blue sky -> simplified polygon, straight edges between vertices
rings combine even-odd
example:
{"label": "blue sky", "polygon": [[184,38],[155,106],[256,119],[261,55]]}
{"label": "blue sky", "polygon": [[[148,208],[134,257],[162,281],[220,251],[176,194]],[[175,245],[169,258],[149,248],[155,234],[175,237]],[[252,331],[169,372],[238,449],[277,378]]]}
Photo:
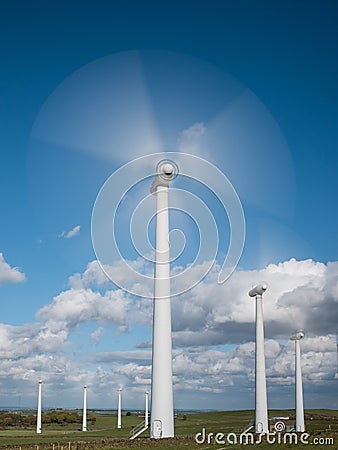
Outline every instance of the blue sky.
{"label": "blue sky", "polygon": [[[0,251],[4,256],[0,268],[1,323],[0,344],[0,404],[35,404],[35,384],[41,376],[45,381],[45,404],[54,406],[78,406],[82,383],[88,383],[88,399],[96,406],[115,406],[115,388],[124,385],[126,403],[131,407],[142,405],[142,393],[149,380],[150,304],[124,295],[105,281],[95,261],[90,232],[92,208],[100,188],[109,176],[126,162],[155,151],[183,151],[201,156],[219,167],[232,183],[242,201],[247,229],[245,247],[236,274],[217,291],[214,272],[188,296],[173,302],[175,397],[176,407],[253,408],[253,310],[246,311],[246,293],[254,282],[266,278],[271,285],[270,304],[266,309],[266,335],[268,339],[270,406],[293,407],[292,346],[286,342],[296,324],[305,327],[309,341],[304,340],[305,382],[305,405],[311,407],[337,407],[332,394],[337,389],[335,345],[337,314],[337,242],[338,216],[335,205],[338,182],[336,175],[338,152],[338,54],[337,7],[336,2],[213,2],[131,2],[127,9],[123,2],[76,2],[47,5],[14,2],[1,8],[1,97],[0,122],[1,194]],[[234,307],[223,306],[223,298],[235,298]],[[194,313],[184,321],[189,304]]]}

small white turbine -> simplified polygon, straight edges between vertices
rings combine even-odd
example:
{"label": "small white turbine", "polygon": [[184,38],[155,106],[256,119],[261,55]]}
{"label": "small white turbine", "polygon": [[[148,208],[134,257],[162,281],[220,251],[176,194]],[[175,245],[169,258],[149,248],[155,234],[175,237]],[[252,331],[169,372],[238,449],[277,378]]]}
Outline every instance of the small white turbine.
{"label": "small white turbine", "polygon": [[38,396],[37,415],[37,422],[36,433],[39,434],[42,432],[42,380],[39,380],[38,385]]}
{"label": "small white turbine", "polygon": [[168,162],[159,163],[157,173],[150,189],[152,194],[156,195],[156,244],[154,286],[153,319],[152,362],[151,405],[151,425],[150,438],[163,438],[174,437],[173,383],[172,378],[172,344],[170,282],[169,220],[168,207],[168,190],[170,181],[176,176],[174,165]]}
{"label": "small white turbine", "polygon": [[122,417],[121,419],[122,413],[122,388],[119,388],[118,391],[118,413],[117,428],[122,428]]}
{"label": "small white turbine", "polygon": [[301,370],[300,347],[300,340],[304,338],[305,334],[303,331],[298,331],[295,335],[291,336],[291,340],[295,341],[295,392],[296,414],[296,421],[295,426],[297,432],[304,432],[305,430],[304,412],[303,399],[302,374]]}
{"label": "small white turbine", "polygon": [[263,313],[262,296],[267,288],[267,284],[263,283],[250,290],[249,295],[251,297],[255,297],[256,301],[256,334],[255,357],[255,432],[267,434],[269,430],[268,425],[267,400],[266,379],[265,361],[264,342],[264,332]]}
{"label": "small white turbine", "polygon": [[84,385],[83,392],[83,417],[82,430],[83,432],[87,431],[87,385]]}

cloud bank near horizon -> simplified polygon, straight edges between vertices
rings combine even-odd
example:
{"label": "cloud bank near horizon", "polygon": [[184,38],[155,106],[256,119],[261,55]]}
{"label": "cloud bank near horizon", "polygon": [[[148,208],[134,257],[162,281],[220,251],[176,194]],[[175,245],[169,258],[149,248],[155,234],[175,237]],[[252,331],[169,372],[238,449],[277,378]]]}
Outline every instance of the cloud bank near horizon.
{"label": "cloud bank near horizon", "polygon": [[[336,350],[335,333],[338,308],[338,261],[326,264],[311,260],[299,261],[292,259],[278,264],[271,264],[261,270],[237,270],[225,284],[217,285],[218,266],[194,289],[172,300],[172,314],[174,351],[173,356],[174,379],[176,396],[188,399],[190,394],[202,399],[204,395],[223,396],[230,390],[240,393],[238,406],[248,407],[243,392],[250,400],[254,386],[254,301],[246,295],[252,286],[264,280],[270,286],[264,296],[264,311],[268,384],[271,394],[281,399],[281,393],[289,393],[281,402],[291,401],[294,371],[294,348],[288,337],[298,329],[305,329],[306,336],[302,343],[302,360],[305,391],[326,393],[324,406],[337,407],[327,389],[336,381]],[[67,393],[69,405],[76,401],[80,383],[91,385],[93,399],[99,404],[106,405],[118,384],[127,389],[126,400],[134,403],[151,381],[151,352],[146,340],[134,330],[142,329],[151,338],[152,303],[149,299],[135,298],[108,283],[98,263],[92,260],[82,274],[74,274],[69,280],[69,288],[59,294],[37,312],[37,322],[24,325],[12,325],[0,324],[0,392],[8,398],[20,389],[29,397],[33,384],[40,378],[45,379],[45,394],[49,402],[57,401],[55,391],[61,389]],[[112,345],[100,342],[113,334]],[[87,339],[79,345],[76,337],[80,333]]]}

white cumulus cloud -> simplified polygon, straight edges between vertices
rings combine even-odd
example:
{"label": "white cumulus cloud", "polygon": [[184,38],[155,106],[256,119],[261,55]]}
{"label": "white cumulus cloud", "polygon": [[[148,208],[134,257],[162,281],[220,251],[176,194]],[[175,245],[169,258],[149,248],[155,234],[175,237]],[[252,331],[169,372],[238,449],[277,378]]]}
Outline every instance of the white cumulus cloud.
{"label": "white cumulus cloud", "polygon": [[16,267],[12,267],[6,262],[4,258],[3,253],[0,253],[0,285],[5,284],[14,284],[19,283],[25,280],[25,278],[26,278],[24,273],[20,271],[20,269]]}
{"label": "white cumulus cloud", "polygon": [[324,264],[310,260],[298,261],[292,259],[279,264],[272,264],[261,270],[242,271],[238,270],[222,286],[216,283],[218,267],[201,283],[194,289],[178,298],[173,299],[173,316],[174,338],[177,345],[210,345],[241,342],[252,339],[254,335],[255,305],[254,300],[248,296],[248,291],[255,285],[262,281],[267,282],[269,287],[263,298],[263,305],[266,336],[273,339],[288,339],[291,334],[298,329],[303,329],[312,335],[323,335],[335,332],[338,313],[338,263],[332,263]]}
{"label": "white cumulus cloud", "polygon": [[77,289],[71,288],[55,297],[51,303],[40,309],[37,313],[38,318],[47,323],[57,323],[61,327],[73,328],[82,323],[89,322],[116,324],[122,326],[127,324],[127,314],[130,302],[125,297],[123,291],[106,291],[104,295],[91,289]]}
{"label": "white cumulus cloud", "polygon": [[72,238],[80,233],[81,226],[79,224],[69,231],[63,231],[59,236],[59,237],[67,239]]}
{"label": "white cumulus cloud", "polygon": [[91,344],[95,344],[97,345],[99,343],[102,336],[104,332],[104,328],[102,327],[100,327],[95,330],[95,331],[90,334],[90,338],[89,343]]}

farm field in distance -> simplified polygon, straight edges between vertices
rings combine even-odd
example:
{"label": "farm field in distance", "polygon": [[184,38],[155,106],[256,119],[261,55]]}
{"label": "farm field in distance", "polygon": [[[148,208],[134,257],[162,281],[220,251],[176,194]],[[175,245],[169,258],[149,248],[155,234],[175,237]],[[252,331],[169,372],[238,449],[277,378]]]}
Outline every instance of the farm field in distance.
{"label": "farm field in distance", "polygon": [[[178,414],[175,419],[175,439],[149,439],[149,430],[131,442],[128,435],[133,428],[145,419],[135,415],[127,415],[124,411],[122,419],[122,429],[117,429],[116,411],[109,411],[91,410],[89,415],[95,417],[94,422],[88,421],[88,432],[81,432],[81,423],[56,424],[58,423],[43,424],[43,434],[37,435],[34,426],[0,428],[0,449],[10,449],[59,450],[86,450],[140,448],[184,449],[189,450],[199,448],[205,450],[211,448],[242,449],[247,447],[239,444],[240,433],[254,421],[254,410],[237,411],[185,413]],[[317,438],[323,445],[312,445],[317,449],[338,449],[338,411],[332,410],[307,410],[305,415],[307,431],[310,435],[308,439],[308,444],[297,443],[287,444],[270,444],[266,443],[254,444],[259,449],[277,448],[307,450],[310,444],[315,444],[312,439]],[[234,433],[231,441],[234,442],[234,435],[237,435],[238,443],[226,444],[221,445],[214,440],[217,433],[223,433],[225,437],[230,433]],[[269,410],[269,417],[284,416],[294,417],[294,411],[288,410]],[[203,443],[203,434],[199,435],[200,445],[195,440],[195,435],[202,432],[205,428],[205,438]],[[1,412],[0,417],[7,413]],[[209,433],[213,433],[212,437]]]}

